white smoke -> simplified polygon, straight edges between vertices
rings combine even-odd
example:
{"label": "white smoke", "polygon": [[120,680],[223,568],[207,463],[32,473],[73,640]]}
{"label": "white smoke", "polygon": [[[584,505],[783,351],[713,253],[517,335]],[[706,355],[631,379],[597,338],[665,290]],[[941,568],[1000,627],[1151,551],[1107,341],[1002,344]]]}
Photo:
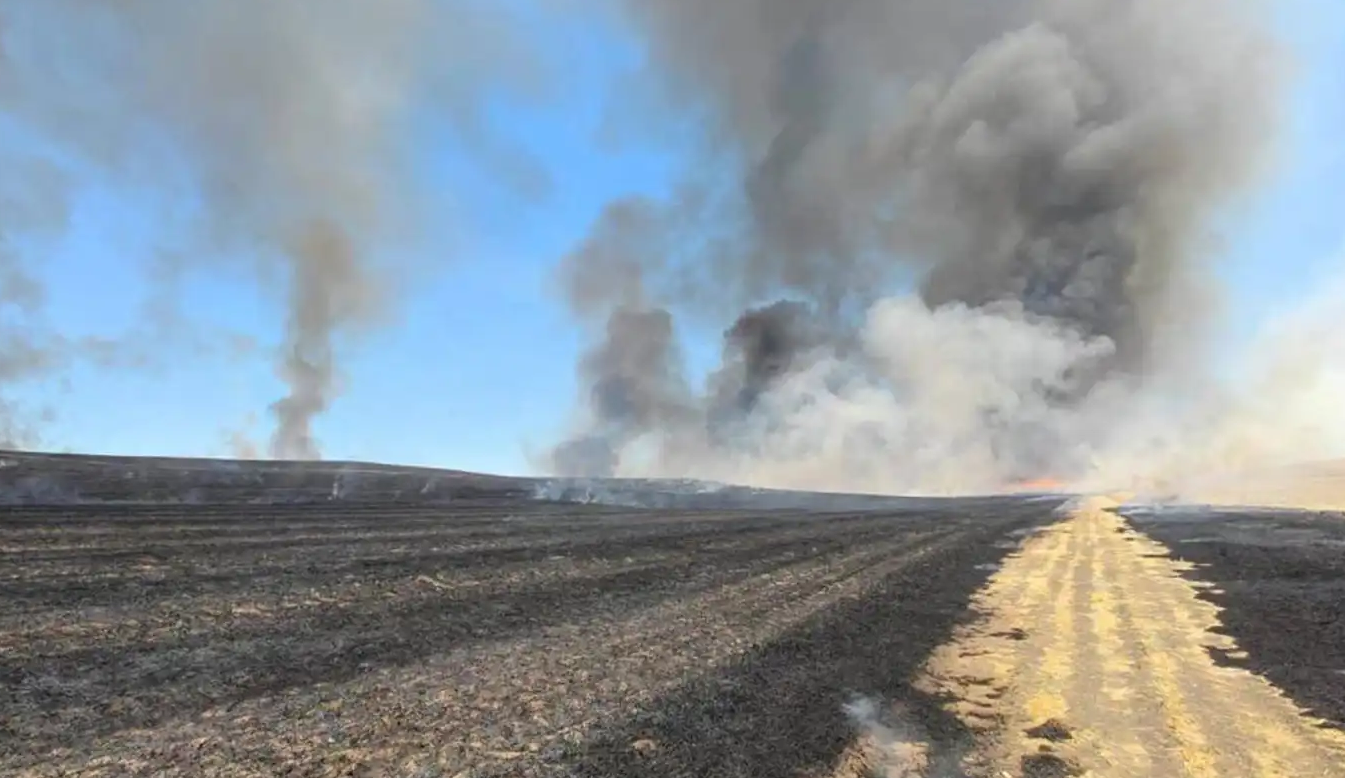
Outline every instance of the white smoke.
{"label": "white smoke", "polygon": [[[1022,480],[1049,478],[1080,490],[1127,489],[1146,495],[1198,495],[1201,484],[1210,478],[1345,454],[1345,338],[1334,324],[1345,307],[1345,285],[1335,284],[1310,303],[1271,321],[1227,381],[1176,374],[1137,380],[1120,376],[1095,384],[1081,402],[1053,403],[1049,397],[1072,389],[1072,374],[1110,356],[1112,346],[1106,339],[1087,339],[1056,323],[1005,310],[985,311],[954,305],[931,310],[914,298],[896,296],[873,305],[862,333],[863,361],[876,369],[858,372],[854,353],[844,360],[825,354],[765,392],[747,425],[736,432],[751,448],[728,450],[693,430],[630,447],[619,474],[634,476],[678,475],[770,487],[933,495],[995,491]],[[1076,466],[1072,471],[1049,469],[1061,461]]]}
{"label": "white smoke", "polygon": [[[706,4],[627,0],[672,103],[706,112],[710,147],[681,199],[616,203],[561,269],[576,316],[610,323],[581,365],[586,413],[575,437],[555,450],[558,467],[639,476],[683,476],[772,487],[924,494],[995,490],[1044,478],[1074,486],[1179,494],[1210,474],[1344,453],[1340,336],[1331,325],[1345,305],[1340,287],[1268,326],[1229,380],[1211,370],[1211,344],[1220,294],[1214,222],[1260,182],[1271,162],[1283,81],[1281,53],[1254,4],[1216,0],[1024,0],[978,16],[971,3],[862,0],[836,8],[811,0]],[[698,390],[682,369],[678,322],[725,302],[741,313],[726,331],[723,363]],[[911,294],[883,297],[903,273],[919,280]]]}
{"label": "white smoke", "polygon": [[[1144,495],[1196,500],[1295,503],[1294,490],[1307,486],[1292,473],[1296,465],[1345,457],[1345,335],[1337,324],[1345,307],[1345,271],[1338,279],[1321,285],[1315,294],[1269,316],[1251,346],[1240,354],[1227,380],[1174,386],[1166,396],[1161,385],[1126,398],[1126,404],[1118,408],[1127,418],[1096,457],[1092,473],[1080,486],[1133,489]],[[1339,473],[1329,495],[1319,491],[1309,499],[1315,504],[1345,506],[1345,480]]]}
{"label": "white smoke", "polygon": [[959,756],[955,751],[934,748],[928,734],[900,705],[880,706],[873,698],[857,697],[844,706],[844,711],[859,731],[857,756],[862,762],[863,774],[875,778],[962,778],[967,774],[961,769]]}

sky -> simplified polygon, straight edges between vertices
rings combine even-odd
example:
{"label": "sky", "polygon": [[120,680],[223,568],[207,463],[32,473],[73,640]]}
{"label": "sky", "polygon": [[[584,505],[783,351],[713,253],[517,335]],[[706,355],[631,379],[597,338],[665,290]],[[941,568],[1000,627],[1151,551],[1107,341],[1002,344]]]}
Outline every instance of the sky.
{"label": "sky", "polygon": [[[573,371],[582,336],[547,280],[556,261],[582,239],[607,201],[629,193],[667,191],[676,165],[658,150],[606,145],[599,138],[607,83],[640,64],[637,51],[602,29],[556,31],[577,54],[568,62],[567,94],[553,107],[524,109],[501,102],[492,106],[490,122],[541,161],[553,180],[547,196],[530,201],[506,190],[430,122],[418,130],[414,164],[432,185],[441,219],[411,248],[440,270],[416,280],[388,327],[375,328],[352,344],[345,363],[345,391],[314,427],[326,458],[430,465],[506,473],[529,473],[529,452],[540,452],[564,433],[577,389]],[[281,306],[246,280],[221,273],[195,273],[183,280],[183,308],[198,326],[246,335],[260,345],[168,359],[143,369],[111,369],[82,364],[44,380],[15,385],[8,396],[28,408],[51,407],[53,416],[41,429],[42,448],[125,454],[229,456],[234,432],[250,437],[263,450],[271,428],[266,406],[283,393],[268,346],[278,341]],[[1345,5],[1335,0],[1292,0],[1279,4],[1279,27],[1298,64],[1276,168],[1266,184],[1222,219],[1218,268],[1229,292],[1219,347],[1233,354],[1268,316],[1345,267],[1345,149],[1338,129],[1345,125]],[[69,335],[117,335],[136,325],[147,301],[143,269],[174,236],[176,210],[190,209],[191,195],[170,187],[135,186],[90,175],[79,179],[70,220],[57,234],[23,240],[23,250],[40,253],[49,295],[46,317],[53,329]],[[0,142],[21,150],[35,139],[17,137],[0,123]],[[707,340],[703,355],[708,360],[716,345]]]}

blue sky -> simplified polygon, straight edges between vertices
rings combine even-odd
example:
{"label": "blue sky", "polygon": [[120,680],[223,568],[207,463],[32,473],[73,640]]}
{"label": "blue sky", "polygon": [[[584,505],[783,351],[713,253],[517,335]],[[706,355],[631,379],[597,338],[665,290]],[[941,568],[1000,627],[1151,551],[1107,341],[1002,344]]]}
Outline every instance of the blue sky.
{"label": "blue sky", "polygon": [[[673,165],[652,151],[603,149],[595,141],[605,81],[634,64],[634,54],[594,30],[585,57],[572,61],[565,112],[500,108],[493,113],[498,128],[536,153],[554,177],[549,198],[532,204],[509,195],[454,150],[427,136],[420,163],[428,175],[455,182],[456,233],[426,236],[452,248],[448,269],[406,297],[394,326],[369,334],[345,362],[349,388],[315,427],[326,457],[440,465],[501,472],[526,472],[526,449],[540,450],[562,431],[575,395],[573,367],[582,339],[558,300],[547,291],[547,275],[556,259],[581,239],[605,202],[624,193],[660,191],[668,185]],[[1341,266],[1345,239],[1345,148],[1339,138],[1345,122],[1345,4],[1335,0],[1294,0],[1280,4],[1284,33],[1299,59],[1300,71],[1288,106],[1289,122],[1275,176],[1242,211],[1229,218],[1221,273],[1229,288],[1231,317],[1222,334],[1229,349],[1253,333],[1257,319]],[[175,355],[151,370],[103,370],[81,364],[57,379],[15,386],[8,395],[30,406],[52,405],[58,414],[42,431],[45,447],[132,454],[226,455],[228,431],[241,429],[263,444],[271,428],[265,407],[283,393],[266,352],[239,358]],[[133,263],[148,259],[173,225],[164,218],[175,195],[90,178],[80,182],[71,221],[62,234],[26,246],[41,253],[50,296],[47,317],[64,334],[115,334],[134,324],[146,288]],[[275,343],[282,311],[242,278],[194,275],[181,297],[193,320],[251,334],[264,343]]]}

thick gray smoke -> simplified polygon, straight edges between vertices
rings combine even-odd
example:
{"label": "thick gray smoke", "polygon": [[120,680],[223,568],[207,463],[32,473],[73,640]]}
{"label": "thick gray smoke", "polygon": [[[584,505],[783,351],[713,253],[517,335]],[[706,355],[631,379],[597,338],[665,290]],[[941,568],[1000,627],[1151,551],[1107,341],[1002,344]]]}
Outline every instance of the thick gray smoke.
{"label": "thick gray smoke", "polygon": [[714,389],[716,407],[724,412],[750,414],[760,399],[775,383],[791,373],[811,350],[824,344],[823,333],[819,330],[807,305],[793,300],[782,300],[767,306],[747,310],[724,334],[724,367],[709,380]]}
{"label": "thick gray smoke", "polygon": [[[346,341],[390,311],[404,268],[372,250],[398,245],[422,220],[413,160],[407,157],[413,118],[446,126],[473,152],[529,192],[545,185],[528,158],[489,136],[479,106],[486,86],[502,86],[520,94],[538,94],[544,72],[503,12],[468,0],[200,0],[0,0],[0,120],[38,137],[61,165],[133,185],[166,186],[169,195],[201,197],[189,210],[200,212],[185,262],[198,266],[242,256],[264,290],[275,290],[286,313],[276,370],[289,391],[271,407],[277,423],[270,447],[276,457],[317,457],[312,421],[330,405],[341,385],[340,354]],[[0,237],[19,227],[8,208],[0,217]],[[40,180],[6,165],[28,187]],[[6,278],[6,297],[24,288]]]}
{"label": "thick gray smoke", "polygon": [[670,318],[666,311],[619,308],[609,318],[602,344],[583,358],[579,369],[590,389],[589,403],[596,426],[591,434],[567,443],[555,452],[557,464],[563,474],[609,473],[615,468],[618,451],[644,434],[677,424],[686,418],[688,395],[680,375],[680,360]]}
{"label": "thick gray smoke", "polygon": [[[1280,67],[1255,8],[1236,0],[1042,0],[986,4],[969,0],[623,0],[623,16],[646,40],[651,62],[641,87],[661,96],[644,115],[620,115],[618,127],[639,130],[694,116],[692,167],[677,198],[617,204],[562,268],[575,311],[589,320],[637,302],[661,322],[646,348],[632,343],[643,329],[620,327],[621,351],[669,354],[673,316],[729,318],[748,310],[726,333],[725,361],[688,412],[653,416],[613,437],[602,403],[590,404],[579,437],[606,443],[614,472],[698,475],[794,486],[936,490],[993,487],[1019,478],[1080,476],[1111,443],[1128,402],[1173,366],[1201,358],[1204,326],[1218,299],[1209,263],[1212,218],[1258,178],[1274,137]],[[685,396],[683,374],[662,365],[636,382],[623,379],[623,410]],[[580,372],[591,387],[610,379],[590,358]]]}

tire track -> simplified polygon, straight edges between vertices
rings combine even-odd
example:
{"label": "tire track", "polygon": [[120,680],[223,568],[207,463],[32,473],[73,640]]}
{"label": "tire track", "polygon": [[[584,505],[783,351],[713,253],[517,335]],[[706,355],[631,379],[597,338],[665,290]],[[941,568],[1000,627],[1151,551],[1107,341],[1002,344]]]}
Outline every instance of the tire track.
{"label": "tire track", "polygon": [[1032,623],[1038,625],[1031,643],[1038,649],[1036,660],[1026,668],[1030,692],[1024,704],[1023,713],[1033,722],[1067,718],[1070,712],[1070,689],[1078,651],[1074,641],[1074,613],[1069,585],[1078,567],[1077,534],[1059,526],[1050,530],[1049,572],[1038,579],[1044,582],[1044,593],[1038,586],[1031,589],[1042,615]]}
{"label": "tire track", "polygon": [[1106,542],[1097,523],[1088,523],[1089,544],[1098,550],[1097,581],[1090,599],[1092,636],[1098,647],[1101,671],[1098,677],[1105,705],[1114,706],[1128,720],[1140,722],[1135,728],[1107,733],[1113,747],[1102,755],[1115,774],[1140,776],[1173,774],[1178,768],[1172,759],[1162,754],[1152,754],[1146,745],[1159,738],[1158,713],[1154,700],[1138,692],[1153,685],[1152,670],[1144,663],[1144,651],[1127,594],[1120,584],[1119,562],[1116,544]]}

